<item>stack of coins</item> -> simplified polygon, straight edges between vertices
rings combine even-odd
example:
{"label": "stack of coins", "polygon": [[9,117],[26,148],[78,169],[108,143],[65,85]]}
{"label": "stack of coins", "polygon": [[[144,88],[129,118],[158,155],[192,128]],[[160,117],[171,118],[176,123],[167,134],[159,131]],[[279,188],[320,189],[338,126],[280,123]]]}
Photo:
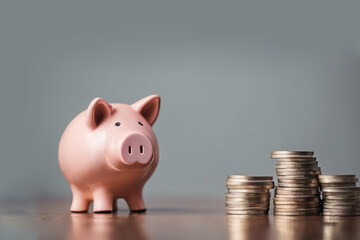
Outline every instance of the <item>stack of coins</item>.
{"label": "stack of coins", "polygon": [[321,187],[322,195],[323,206],[322,215],[327,216],[353,216],[360,215],[360,187],[356,187],[356,183],[358,180],[355,175],[320,175],[318,176]]}
{"label": "stack of coins", "polygon": [[289,216],[312,215],[320,215],[320,196],[318,186],[318,179],[317,177],[321,172],[313,152],[309,151],[273,151],[270,158],[278,159],[276,170],[278,185],[275,190],[274,203],[274,214],[277,215]]}
{"label": "stack of coins", "polygon": [[227,214],[250,215],[261,215],[268,214],[270,202],[271,195],[269,190],[274,188],[274,184],[272,176],[253,176],[233,175],[229,175],[226,181],[226,186],[228,190],[228,193],[226,193],[226,199],[225,206]]}

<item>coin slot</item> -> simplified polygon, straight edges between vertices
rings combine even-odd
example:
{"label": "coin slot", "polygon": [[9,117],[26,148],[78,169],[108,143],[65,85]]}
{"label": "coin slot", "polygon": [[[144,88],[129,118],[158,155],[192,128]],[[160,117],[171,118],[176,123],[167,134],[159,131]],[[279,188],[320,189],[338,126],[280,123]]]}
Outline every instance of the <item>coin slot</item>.
{"label": "coin slot", "polygon": [[130,154],[131,155],[132,150],[130,145],[128,148],[129,155]]}
{"label": "coin slot", "polygon": [[144,146],[140,145],[140,153],[143,154],[143,147]]}

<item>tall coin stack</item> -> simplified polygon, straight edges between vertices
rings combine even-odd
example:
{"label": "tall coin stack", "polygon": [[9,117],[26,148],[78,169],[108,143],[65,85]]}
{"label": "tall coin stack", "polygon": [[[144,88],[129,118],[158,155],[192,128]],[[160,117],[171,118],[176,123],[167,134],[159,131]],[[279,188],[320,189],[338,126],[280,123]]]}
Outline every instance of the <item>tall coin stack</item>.
{"label": "tall coin stack", "polygon": [[226,186],[228,190],[228,193],[226,193],[226,199],[225,206],[227,214],[242,215],[263,215],[268,214],[270,202],[271,195],[269,190],[274,188],[273,176],[253,176],[233,175],[229,175],[226,181]]}
{"label": "tall coin stack", "polygon": [[360,187],[356,187],[356,183],[358,180],[355,175],[320,175],[318,176],[321,187],[323,206],[322,215],[327,216],[355,216],[360,215]]}
{"label": "tall coin stack", "polygon": [[314,152],[308,151],[273,151],[270,158],[278,159],[276,167],[276,170],[278,185],[275,190],[274,203],[274,214],[277,215],[291,216],[310,215],[320,215],[320,196],[318,187],[318,175],[321,174],[321,170],[314,156]]}

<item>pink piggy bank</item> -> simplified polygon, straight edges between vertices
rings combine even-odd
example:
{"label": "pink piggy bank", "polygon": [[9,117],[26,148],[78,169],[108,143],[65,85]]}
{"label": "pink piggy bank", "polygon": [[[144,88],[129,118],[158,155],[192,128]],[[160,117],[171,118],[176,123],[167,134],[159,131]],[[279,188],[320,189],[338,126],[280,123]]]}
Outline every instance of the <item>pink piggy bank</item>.
{"label": "pink piggy bank", "polygon": [[71,212],[87,212],[90,204],[93,200],[93,212],[98,213],[108,213],[116,211],[116,199],[121,198],[125,199],[131,211],[136,212],[142,212],[146,211],[142,195],[143,186],[153,173],[158,163],[159,158],[158,143],[152,127],[158,116],[160,105],[160,97],[156,95],[151,95],[131,105],[116,103],[109,103],[100,98],[95,98],[90,104],[87,109],[79,114],[69,123],[60,140],[58,152],[59,165],[70,186],[73,196],[71,207]]}

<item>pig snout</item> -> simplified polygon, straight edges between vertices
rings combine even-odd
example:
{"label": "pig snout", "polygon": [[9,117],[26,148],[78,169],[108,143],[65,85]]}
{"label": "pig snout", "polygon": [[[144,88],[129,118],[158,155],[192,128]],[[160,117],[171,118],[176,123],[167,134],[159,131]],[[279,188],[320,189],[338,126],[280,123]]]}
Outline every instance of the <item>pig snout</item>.
{"label": "pig snout", "polygon": [[134,133],[130,133],[126,136],[125,137],[121,143],[120,149],[121,153],[121,159],[127,164],[132,164],[136,162],[138,162],[142,164],[146,164],[147,163],[152,159],[153,155],[153,147],[151,142],[149,138],[143,134],[138,132],[132,132]]}

